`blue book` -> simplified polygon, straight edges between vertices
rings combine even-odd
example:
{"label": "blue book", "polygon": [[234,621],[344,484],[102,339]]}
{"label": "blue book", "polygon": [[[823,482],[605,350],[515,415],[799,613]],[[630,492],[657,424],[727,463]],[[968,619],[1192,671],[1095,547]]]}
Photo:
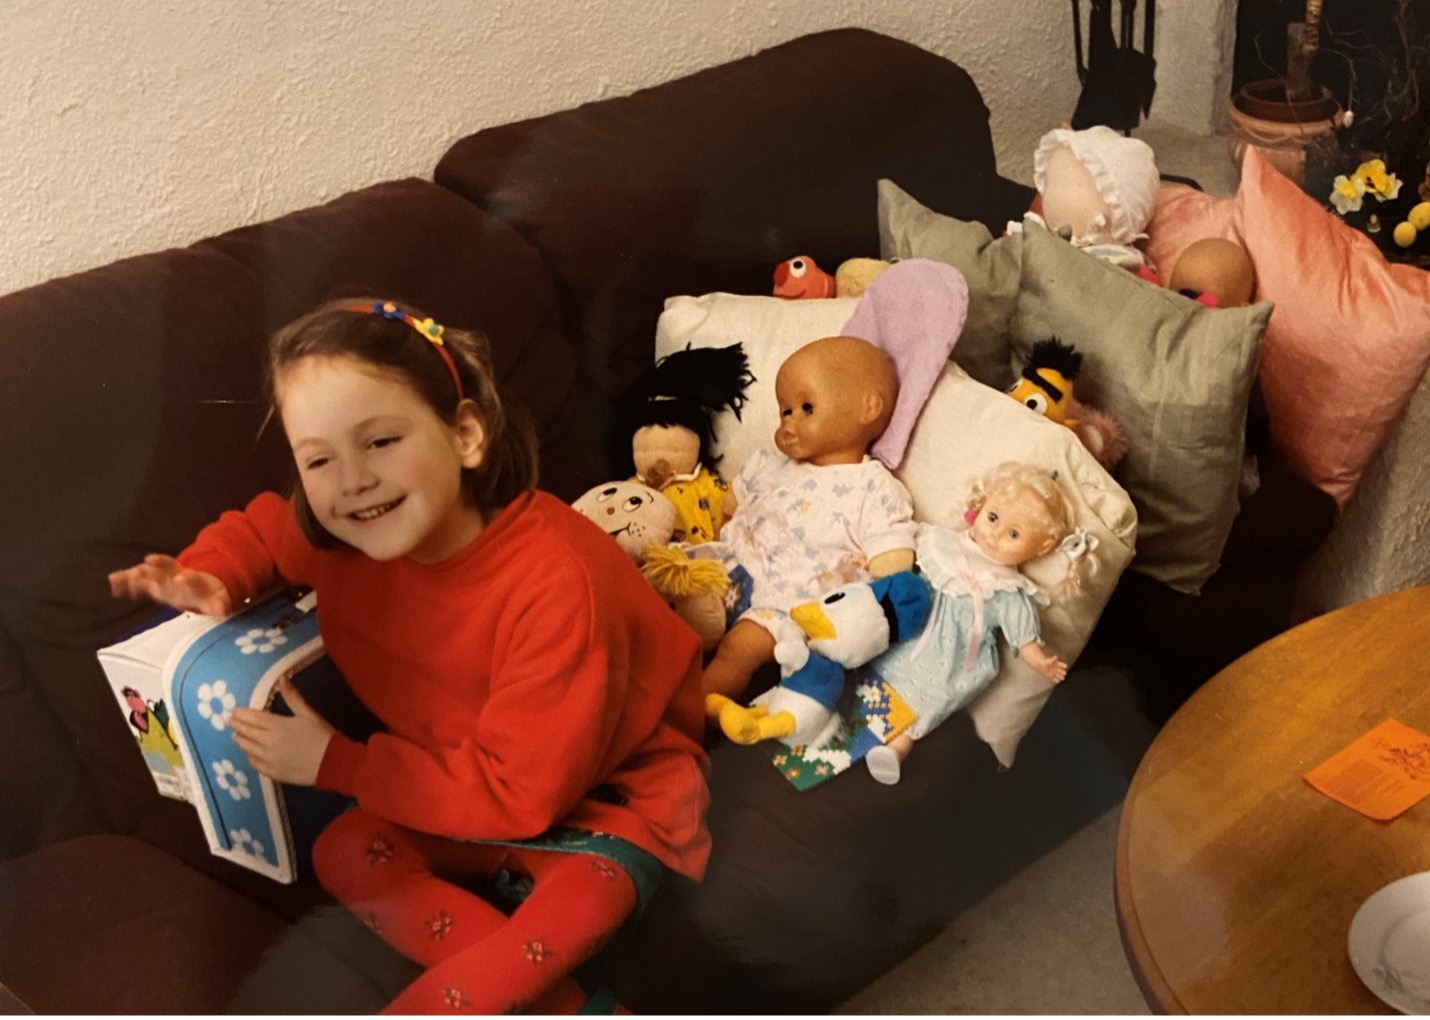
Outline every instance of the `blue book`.
{"label": "blue book", "polygon": [[351,804],[347,798],[308,788],[286,787],[260,775],[234,741],[229,723],[233,709],[240,706],[288,712],[276,688],[286,676],[320,714],[349,736],[363,741],[381,725],[358,703],[324,653],[317,625],[316,596],[301,589],[288,589],[253,603],[222,622],[198,614],[170,612],[97,654],[161,794],[193,803],[212,853],[283,883],[293,882],[320,828]]}

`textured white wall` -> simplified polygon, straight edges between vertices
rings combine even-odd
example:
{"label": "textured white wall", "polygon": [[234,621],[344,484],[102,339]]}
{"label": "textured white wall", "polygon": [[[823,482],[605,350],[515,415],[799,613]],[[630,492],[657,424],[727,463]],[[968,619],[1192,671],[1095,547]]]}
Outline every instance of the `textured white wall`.
{"label": "textured white wall", "polygon": [[[1158,62],[1158,86],[1149,119],[1174,125],[1202,135],[1219,133],[1225,125],[1225,109],[1231,88],[1235,42],[1235,0],[1159,0],[1154,45]],[[1142,13],[1139,4],[1138,23],[1140,32]]]}
{"label": "textured white wall", "polygon": [[0,208],[7,210],[0,292],[273,217],[384,179],[429,173],[450,142],[479,128],[552,111],[670,79],[823,28],[859,25],[897,36],[956,60],[972,74],[991,109],[1001,165],[1010,176],[1027,179],[1036,138],[1070,112],[1076,96],[1068,6],[1064,0],[604,0],[116,0],[91,5],[59,0],[7,0],[0,23],[0,139]]}
{"label": "textured white wall", "polygon": [[[632,91],[820,29],[858,25],[908,40],[957,61],[972,74],[990,108],[1001,171],[1028,182],[1033,148],[1042,132],[1071,114],[1078,93],[1066,0],[449,0],[110,0],[92,5],[60,0],[5,0],[0,21],[0,207],[6,210],[0,293],[138,253],[177,245],[323,201],[357,187],[403,175],[427,176],[450,142],[479,128]],[[1379,456],[1308,579],[1308,604],[1319,610],[1382,590],[1430,580],[1430,473],[1422,454],[1430,427],[1430,387],[1423,384],[1404,427]],[[1234,0],[1162,0],[1158,8],[1158,87],[1152,118],[1203,133],[1217,127],[1229,85]]]}

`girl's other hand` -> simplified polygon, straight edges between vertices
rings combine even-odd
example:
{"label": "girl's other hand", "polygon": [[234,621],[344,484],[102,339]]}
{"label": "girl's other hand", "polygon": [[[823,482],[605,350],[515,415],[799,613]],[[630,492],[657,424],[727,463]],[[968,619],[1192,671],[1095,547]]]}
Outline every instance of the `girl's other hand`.
{"label": "girl's other hand", "polygon": [[225,585],[215,575],[182,567],[174,557],[155,554],[146,557],[143,563],[107,575],[111,591],[115,597],[146,598],[185,611],[194,611],[221,619],[229,615],[232,609],[232,599]]}
{"label": "girl's other hand", "polygon": [[279,690],[293,714],[290,718],[262,710],[243,708],[233,710],[231,721],[235,741],[259,772],[275,781],[304,786],[314,786],[331,735],[336,731],[301,696],[288,678],[280,681]]}

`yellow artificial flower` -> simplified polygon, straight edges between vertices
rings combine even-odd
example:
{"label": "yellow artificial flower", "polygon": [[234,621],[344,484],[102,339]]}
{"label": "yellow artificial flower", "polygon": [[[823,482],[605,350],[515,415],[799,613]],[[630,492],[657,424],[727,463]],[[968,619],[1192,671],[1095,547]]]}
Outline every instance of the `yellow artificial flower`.
{"label": "yellow artificial flower", "polygon": [[412,320],[413,326],[433,343],[440,346],[444,343],[444,327],[435,323],[431,317],[421,320]]}
{"label": "yellow artificial flower", "polygon": [[1375,195],[1379,201],[1393,200],[1398,196],[1401,185],[1401,181],[1394,174],[1388,173],[1384,161],[1380,159],[1374,159],[1361,164],[1355,172],[1355,177],[1364,182],[1365,189]]}
{"label": "yellow artificial flower", "polygon": [[1349,178],[1343,174],[1334,178],[1330,201],[1341,215],[1354,211],[1359,211],[1362,207],[1366,185],[1363,177],[1359,173]]}

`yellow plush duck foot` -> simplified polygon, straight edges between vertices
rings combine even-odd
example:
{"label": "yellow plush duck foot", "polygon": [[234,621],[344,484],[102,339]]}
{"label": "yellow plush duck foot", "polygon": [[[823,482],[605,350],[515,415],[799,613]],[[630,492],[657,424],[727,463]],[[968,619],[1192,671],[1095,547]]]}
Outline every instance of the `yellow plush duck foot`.
{"label": "yellow plush duck foot", "polygon": [[744,708],[732,702],[721,709],[719,719],[721,729],[729,739],[738,744],[751,745],[763,740],[774,739],[788,735],[795,729],[795,719],[789,712],[779,712],[772,716],[764,706]]}
{"label": "yellow plush duck foot", "polygon": [[716,693],[705,694],[704,709],[708,722],[718,723],[723,709],[726,705],[736,705],[730,698]]}

